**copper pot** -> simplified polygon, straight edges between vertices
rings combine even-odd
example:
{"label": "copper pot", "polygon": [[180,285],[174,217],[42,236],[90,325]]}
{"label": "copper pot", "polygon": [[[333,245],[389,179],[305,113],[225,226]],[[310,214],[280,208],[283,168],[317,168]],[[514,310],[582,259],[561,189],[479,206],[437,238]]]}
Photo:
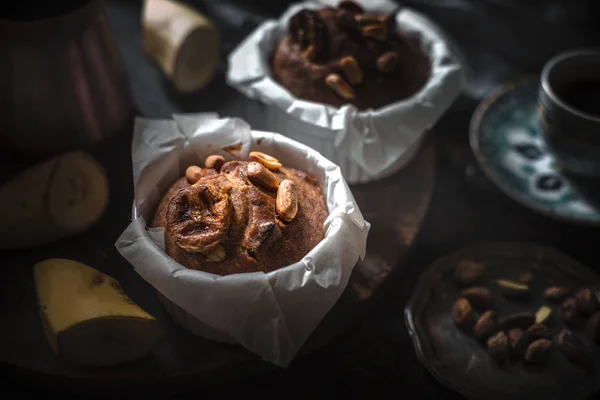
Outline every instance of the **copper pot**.
{"label": "copper pot", "polygon": [[108,137],[126,129],[132,116],[132,103],[127,76],[111,33],[101,0],[92,0],[79,7],[59,16],[32,21],[0,20],[0,121],[0,146],[32,157],[43,157],[77,148],[88,148]]}

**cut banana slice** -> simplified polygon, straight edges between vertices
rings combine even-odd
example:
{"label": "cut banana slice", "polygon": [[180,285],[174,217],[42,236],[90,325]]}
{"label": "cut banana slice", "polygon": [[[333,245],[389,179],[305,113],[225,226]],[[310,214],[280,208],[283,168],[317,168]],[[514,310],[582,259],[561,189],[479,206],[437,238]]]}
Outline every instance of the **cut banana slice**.
{"label": "cut banana slice", "polygon": [[90,155],[80,152],[72,152],[33,166],[17,175],[0,187],[0,249],[17,249],[37,246],[77,234],[91,227],[102,215],[108,203],[109,193],[107,178],[101,166]]}
{"label": "cut banana slice", "polygon": [[125,294],[116,280],[84,264],[66,259],[50,259],[34,265],[34,277],[42,323],[48,339],[55,353],[72,363],[84,366],[106,366],[134,360],[149,355],[165,333],[154,317],[144,311]]}
{"label": "cut banana slice", "polygon": [[38,245],[46,242],[48,238],[58,236],[57,229],[47,212],[46,201],[46,193],[49,181],[58,164],[58,159],[53,159],[27,170],[19,174],[0,187],[0,249],[12,249]]}
{"label": "cut banana slice", "polygon": [[109,198],[108,181],[100,164],[91,156],[82,152],[72,152],[61,157],[56,171],[51,180],[48,192],[48,206],[50,214],[57,225],[66,230],[79,232],[88,228],[98,220],[107,206]]}
{"label": "cut banana slice", "polygon": [[180,92],[189,92],[200,89],[211,81],[216,71],[219,62],[220,50],[220,32],[214,23],[188,6],[175,1],[167,0],[146,0],[143,12],[143,47],[150,59],[160,67],[167,78],[171,80],[176,90]]}

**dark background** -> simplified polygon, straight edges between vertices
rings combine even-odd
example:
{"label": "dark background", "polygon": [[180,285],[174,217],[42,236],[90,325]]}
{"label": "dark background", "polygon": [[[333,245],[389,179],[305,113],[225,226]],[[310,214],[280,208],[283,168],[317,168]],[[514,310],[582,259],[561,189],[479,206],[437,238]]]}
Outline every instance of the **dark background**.
{"label": "dark background", "polygon": [[[369,316],[318,352],[296,361],[286,371],[275,370],[241,382],[233,382],[225,387],[206,388],[188,398],[203,396],[282,398],[387,398],[452,399],[461,397],[438,383],[417,360],[412,343],[404,324],[403,309],[421,271],[439,257],[474,242],[487,241],[532,241],[551,246],[592,267],[597,268],[596,246],[599,238],[598,229],[580,227],[558,222],[537,214],[512,201],[487,180],[476,164],[467,140],[470,117],[478,101],[493,87],[526,74],[539,72],[545,61],[558,52],[574,47],[600,44],[594,25],[599,16],[597,0],[408,0],[404,4],[425,14],[438,23],[449,35],[461,53],[467,67],[468,79],[464,94],[435,128],[436,178],[433,197],[428,214],[408,263],[398,268],[385,285]],[[166,116],[176,111],[212,111],[211,104],[227,97],[231,89],[224,86],[225,57],[254,27],[266,18],[278,16],[287,7],[288,1],[188,1],[220,25],[224,36],[222,64],[213,84],[198,93],[186,96],[170,94],[167,85],[148,85],[149,81],[157,78],[158,71],[140,61],[129,49],[139,47],[140,39],[139,25],[132,25],[124,16],[123,11],[138,12],[141,2],[129,0],[106,1],[109,18],[131,79],[135,103],[141,113],[151,117]],[[47,3],[24,1],[5,7],[3,13],[23,13],[25,9],[56,13],[55,2]],[[51,393],[33,393],[29,387],[9,385],[19,397],[42,395],[48,399]]]}

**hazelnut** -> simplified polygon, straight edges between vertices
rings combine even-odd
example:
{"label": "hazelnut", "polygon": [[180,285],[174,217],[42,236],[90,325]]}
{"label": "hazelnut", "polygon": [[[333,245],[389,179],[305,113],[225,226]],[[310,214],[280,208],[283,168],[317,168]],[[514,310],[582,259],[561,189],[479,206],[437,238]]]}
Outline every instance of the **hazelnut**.
{"label": "hazelnut", "polygon": [[484,312],[477,321],[474,328],[474,334],[476,338],[481,339],[486,339],[498,330],[498,326],[496,312],[489,310]]}
{"label": "hazelnut", "polygon": [[492,307],[493,301],[493,296],[491,292],[488,288],[484,287],[471,287],[462,291],[462,297],[466,298],[474,308],[481,310],[486,310]]}
{"label": "hazelnut", "polygon": [[470,304],[467,299],[462,298],[458,298],[455,302],[452,309],[452,318],[455,324],[460,327],[467,327],[472,325],[473,321],[473,312],[472,308]]}

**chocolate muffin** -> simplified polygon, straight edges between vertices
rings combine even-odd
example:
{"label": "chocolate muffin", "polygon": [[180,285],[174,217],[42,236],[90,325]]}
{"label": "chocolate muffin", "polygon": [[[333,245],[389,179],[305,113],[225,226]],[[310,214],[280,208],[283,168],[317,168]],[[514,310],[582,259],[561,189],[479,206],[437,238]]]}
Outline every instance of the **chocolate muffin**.
{"label": "chocolate muffin", "polygon": [[222,275],[258,271],[269,272],[297,262],[324,238],[323,224],[328,214],[321,187],[313,177],[302,171],[283,167],[277,159],[260,152],[251,152],[249,161],[235,161],[227,162],[220,156],[208,156],[204,169],[194,165],[187,169],[186,175],[174,183],[161,200],[150,226],[165,228],[165,252],[185,267]]}
{"label": "chocolate muffin", "polygon": [[278,44],[272,60],[273,77],[298,98],[339,107],[349,103],[361,110],[379,108],[411,96],[424,86],[430,76],[431,68],[427,56],[421,52],[415,40],[396,33],[394,15],[376,16],[365,14],[362,7],[352,1],[342,1],[337,8],[327,7],[317,10],[302,9],[290,19],[286,36]]}

